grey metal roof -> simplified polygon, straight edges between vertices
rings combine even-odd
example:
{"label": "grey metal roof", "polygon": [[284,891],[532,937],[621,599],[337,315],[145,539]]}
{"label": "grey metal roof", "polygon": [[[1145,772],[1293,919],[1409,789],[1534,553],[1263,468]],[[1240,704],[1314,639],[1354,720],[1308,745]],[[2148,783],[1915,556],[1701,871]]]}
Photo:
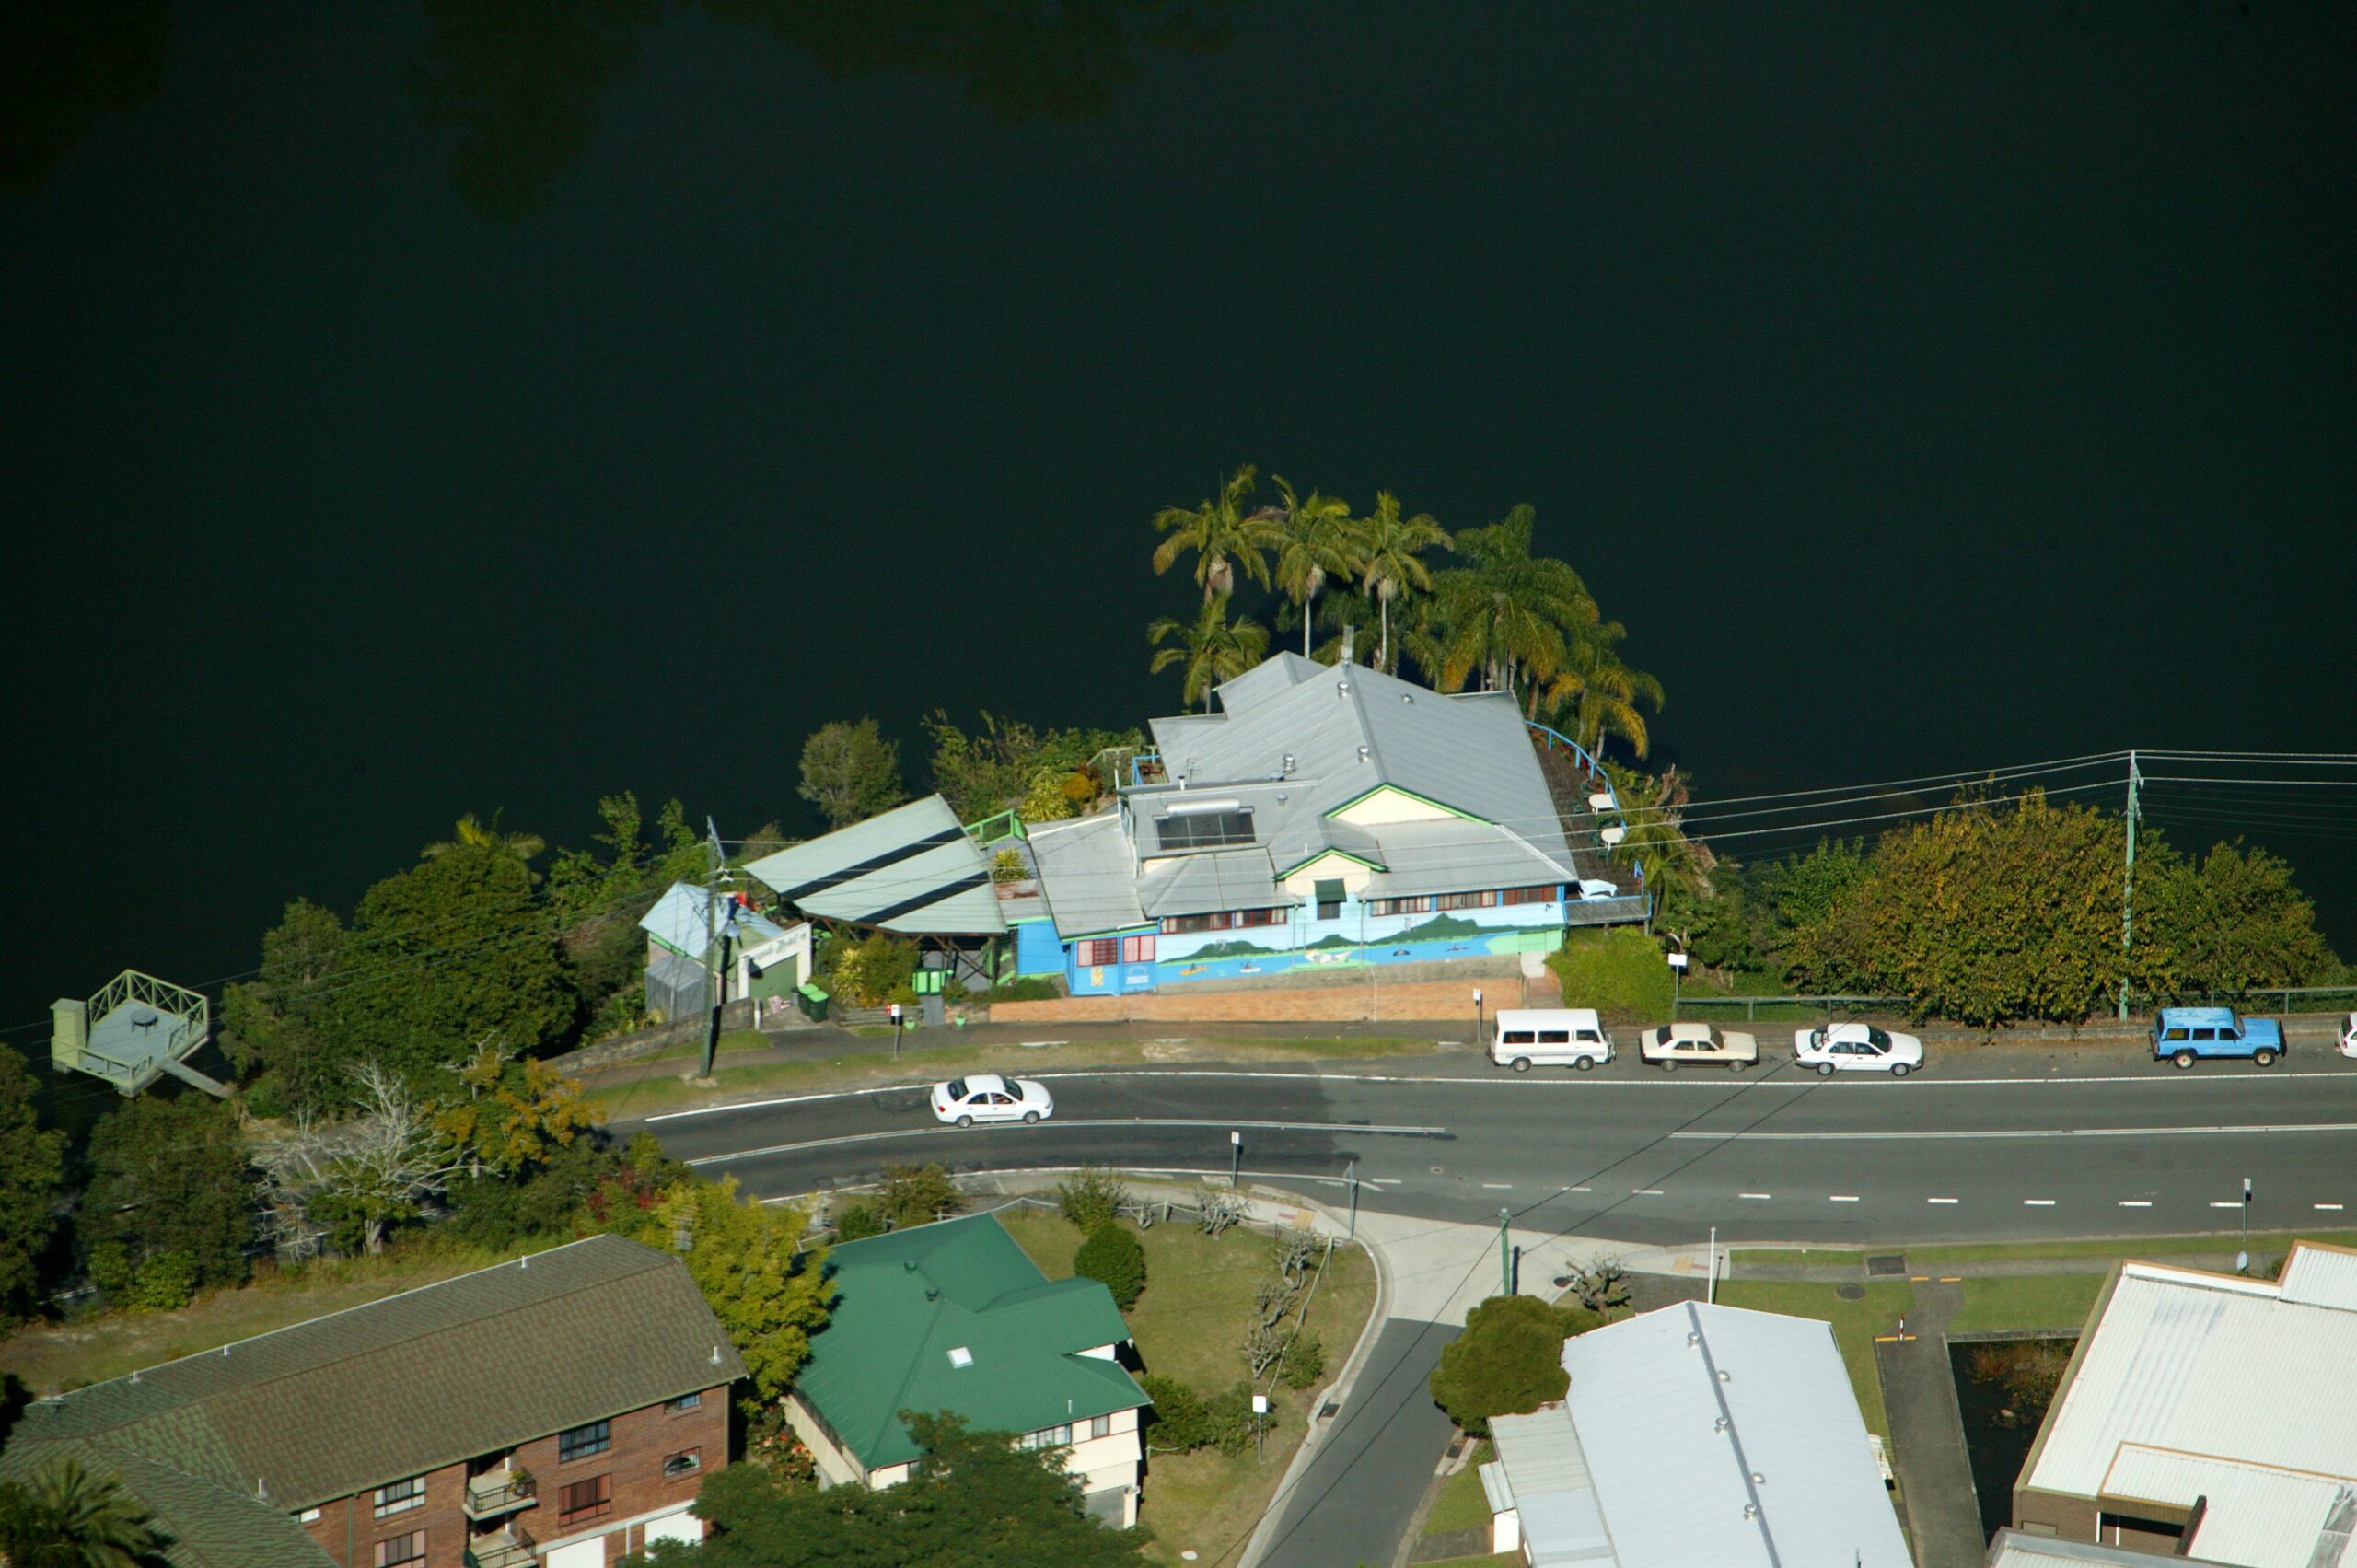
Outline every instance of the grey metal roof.
{"label": "grey metal roof", "polygon": [[[1284,693],[1295,685],[1331,675],[1334,668],[1290,652],[1280,652],[1246,672],[1213,688],[1222,710],[1229,715],[1237,715]],[[1157,738],[1160,734],[1159,725],[1170,721],[1157,721]]]}
{"label": "grey metal roof", "polygon": [[1116,810],[1089,817],[1033,827],[1027,832],[1045,901],[1058,935],[1064,939],[1141,927],[1147,921],[1140,902],[1136,864]]}
{"label": "grey metal roof", "polygon": [[2199,1501],[2204,1508],[2190,1544],[2201,1555],[2252,1568],[2335,1568],[2356,1560],[2357,1481],[2123,1443],[2105,1478],[2101,1496],[2191,1510]]}
{"label": "grey metal roof", "polygon": [[1492,1434],[1533,1568],[1554,1568],[1558,1564],[1592,1563],[1616,1568],[1620,1564],[1596,1496],[1594,1481],[1572,1419],[1562,1403],[1550,1403],[1532,1414],[1492,1417]]}
{"label": "grey metal roof", "polygon": [[[2125,1445],[2132,1445],[2214,1459],[2223,1487],[2227,1466],[2259,1466],[2357,1480],[2357,1422],[2351,1415],[2357,1381],[2357,1304],[2300,1299],[2280,1283],[2130,1260],[2122,1265],[2049,1412],[2027,1485],[2077,1497],[2098,1497]],[[2307,1275],[2308,1260],[2297,1256],[2285,1271],[2330,1295],[2328,1274]]]}
{"label": "grey metal roof", "polygon": [[724,892],[714,909],[705,888],[685,883],[675,883],[638,923],[656,941],[676,953],[694,958],[709,957],[717,925],[707,931],[707,917],[723,923],[733,919],[738,927],[737,951],[784,935],[783,929],[757,911],[738,906]]}
{"label": "grey metal roof", "polygon": [[1276,882],[1268,851],[1249,849],[1178,856],[1146,872],[1137,882],[1137,897],[1145,915],[1154,918],[1232,910],[1293,906],[1297,900]]}
{"label": "grey metal roof", "polygon": [[748,871],[805,913],[908,934],[993,935],[1006,930],[985,857],[944,798],[936,794],[750,863]]}
{"label": "grey metal roof", "polygon": [[2227,1568],[2212,1560],[2167,1558],[2124,1548],[2035,1536],[2007,1528],[1996,1532],[1984,1561],[1984,1568],[2154,1568],[2160,1562],[2181,1563],[2186,1568]]}
{"label": "grey metal roof", "polygon": [[1818,1320],[1687,1302],[1591,1331],[1566,1342],[1562,1362],[1572,1376],[1566,1400],[1611,1539],[1626,1568],[1771,1568],[1775,1565],[1854,1563],[1860,1568],[1909,1568],[1910,1557],[1829,1326]]}

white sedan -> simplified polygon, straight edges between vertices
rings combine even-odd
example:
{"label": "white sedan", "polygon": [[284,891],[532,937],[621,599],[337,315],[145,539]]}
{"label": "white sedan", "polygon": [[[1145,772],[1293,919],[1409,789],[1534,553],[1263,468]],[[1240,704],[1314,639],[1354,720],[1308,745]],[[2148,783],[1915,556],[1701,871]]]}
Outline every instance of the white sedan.
{"label": "white sedan", "polygon": [[2338,1046],[2340,1052],[2345,1056],[2357,1057],[2357,1011],[2347,1015],[2339,1037]]}
{"label": "white sedan", "polygon": [[1756,1039],[1748,1033],[1720,1030],[1707,1024],[1684,1023],[1661,1026],[1643,1031],[1639,1037],[1641,1060],[1671,1072],[1682,1064],[1722,1064],[1739,1072],[1759,1063],[1759,1055]]}
{"label": "white sedan", "polygon": [[1795,1066],[1813,1067],[1823,1076],[1843,1070],[1887,1071],[1895,1077],[1903,1076],[1923,1064],[1923,1051],[1920,1040],[1910,1035],[1890,1033],[1874,1026],[1853,1022],[1796,1030],[1794,1057]]}
{"label": "white sedan", "polygon": [[1045,1086],[1037,1081],[1004,1078],[996,1074],[976,1074],[934,1086],[930,1104],[938,1121],[966,1128],[983,1121],[1016,1121],[1035,1124],[1053,1115],[1053,1098]]}

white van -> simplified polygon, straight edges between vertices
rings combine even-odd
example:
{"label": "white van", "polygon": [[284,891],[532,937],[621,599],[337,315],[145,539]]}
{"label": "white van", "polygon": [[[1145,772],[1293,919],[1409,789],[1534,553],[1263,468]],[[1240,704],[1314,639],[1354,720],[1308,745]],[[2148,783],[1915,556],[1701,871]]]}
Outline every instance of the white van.
{"label": "white van", "polygon": [[1492,1061],[1524,1073],[1535,1064],[1569,1066],[1584,1071],[1613,1058],[1613,1045],[1595,1009],[1504,1010],[1497,1013],[1490,1047]]}

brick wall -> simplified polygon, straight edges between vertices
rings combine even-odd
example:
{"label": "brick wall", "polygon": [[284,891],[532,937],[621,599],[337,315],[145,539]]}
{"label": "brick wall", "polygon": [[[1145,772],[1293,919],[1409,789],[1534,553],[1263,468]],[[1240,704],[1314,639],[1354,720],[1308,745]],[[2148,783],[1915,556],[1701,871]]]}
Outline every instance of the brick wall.
{"label": "brick wall", "polygon": [[1478,983],[1490,1011],[1504,1006],[1554,1006],[1560,1003],[1560,987],[1551,970],[1533,979],[1488,975],[1458,981],[1371,982],[1353,985],[1203,993],[1180,991],[992,1004],[990,1016],[993,1023],[1175,1022],[1424,1021],[1462,1019],[1469,1032],[1472,1024],[1472,992]]}
{"label": "brick wall", "polygon": [[[725,1386],[703,1391],[698,1408],[675,1413],[656,1405],[611,1417],[609,1447],[601,1453],[561,1463],[556,1435],[535,1439],[514,1449],[513,1467],[530,1470],[537,1483],[537,1504],[494,1522],[519,1525],[540,1549],[606,1532],[608,1562],[616,1562],[644,1545],[641,1529],[621,1527],[641,1515],[664,1512],[693,1501],[703,1476],[726,1466],[728,1458],[729,1389]],[[415,1530],[426,1531],[426,1568],[461,1568],[471,1526],[464,1512],[464,1463],[428,1472],[424,1504],[382,1519],[375,1518],[372,1493],[328,1504],[304,1527],[342,1568],[373,1568],[376,1543]],[[562,1524],[565,1487],[601,1476],[610,1476],[610,1499],[599,1516]],[[671,1480],[661,1474],[667,1458],[691,1448],[701,1451],[701,1469]]]}

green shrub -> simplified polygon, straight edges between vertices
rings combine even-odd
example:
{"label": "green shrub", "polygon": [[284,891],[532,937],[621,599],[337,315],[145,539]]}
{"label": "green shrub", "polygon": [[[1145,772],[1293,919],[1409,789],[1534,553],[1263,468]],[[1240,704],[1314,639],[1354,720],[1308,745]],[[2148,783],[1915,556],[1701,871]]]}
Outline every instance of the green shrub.
{"label": "green shrub", "polygon": [[872,1204],[853,1203],[843,1206],[834,1214],[834,1235],[837,1241],[854,1241],[885,1233],[889,1228]]}
{"label": "green shrub", "polygon": [[1546,960],[1562,985],[1562,1005],[1566,1007],[1591,1007],[1608,1014],[1643,1018],[1666,1016],[1672,1001],[1673,978],[1660,944],[1633,926],[1595,932],[1574,932],[1566,935],[1565,945]]}
{"label": "green shrub", "polygon": [[198,1278],[194,1259],[184,1250],[169,1249],[153,1255],[134,1266],[122,1246],[105,1242],[92,1248],[88,1260],[90,1279],[105,1293],[110,1304],[128,1312],[140,1313],[174,1310],[192,1301]]}
{"label": "green shrub", "polygon": [[1445,1349],[1429,1382],[1434,1398],[1467,1433],[1486,1436],[1491,1415],[1531,1412],[1543,1403],[1564,1397],[1570,1380],[1562,1364],[1564,1324],[1552,1306],[1531,1295],[1493,1296],[1472,1309],[1462,1336]]}
{"label": "green shrub", "polygon": [[1325,1357],[1321,1344],[1317,1336],[1297,1331],[1280,1358],[1279,1376],[1287,1388],[1297,1390],[1306,1389],[1316,1384],[1325,1371]]}
{"label": "green shrub", "polygon": [[1174,1377],[1148,1372],[1138,1380],[1152,1403],[1153,1418],[1144,1434],[1151,1447],[1165,1451],[1188,1451],[1203,1446],[1211,1440],[1202,1399],[1190,1388]]}
{"label": "green shrub", "polygon": [[940,1164],[935,1163],[914,1167],[895,1164],[887,1165],[875,1204],[888,1228],[896,1229],[928,1224],[963,1212],[967,1202]]}
{"label": "green shrub", "polygon": [[1127,1187],[1112,1172],[1086,1167],[1058,1185],[1057,1191],[1059,1209],[1064,1218],[1085,1233],[1091,1233],[1117,1218],[1119,1209],[1131,1200]]}
{"label": "green shrub", "polygon": [[1137,1237],[1117,1223],[1109,1219],[1091,1231],[1074,1254],[1074,1268],[1076,1275],[1098,1281],[1108,1286],[1118,1307],[1125,1311],[1133,1306],[1145,1285],[1145,1260],[1143,1248]]}
{"label": "green shrub", "polygon": [[1239,1383],[1202,1402],[1207,1442],[1224,1453],[1237,1454],[1253,1446],[1256,1434],[1273,1430],[1279,1418],[1275,1410],[1256,1419],[1252,1407],[1253,1388],[1248,1383]]}
{"label": "green shrub", "polygon": [[982,999],[987,1002],[1055,1001],[1061,993],[1051,979],[1036,976],[1025,976],[1004,981],[984,993]]}
{"label": "green shrub", "polygon": [[1017,851],[1010,848],[999,850],[993,857],[992,874],[994,883],[1005,883],[1025,880],[1030,877],[1030,870],[1023,855]]}
{"label": "green shrub", "polygon": [[846,1005],[865,1007],[877,1006],[898,998],[905,1005],[914,1001],[912,979],[919,953],[915,942],[880,932],[860,941],[840,941],[830,948],[830,975],[825,988]]}

